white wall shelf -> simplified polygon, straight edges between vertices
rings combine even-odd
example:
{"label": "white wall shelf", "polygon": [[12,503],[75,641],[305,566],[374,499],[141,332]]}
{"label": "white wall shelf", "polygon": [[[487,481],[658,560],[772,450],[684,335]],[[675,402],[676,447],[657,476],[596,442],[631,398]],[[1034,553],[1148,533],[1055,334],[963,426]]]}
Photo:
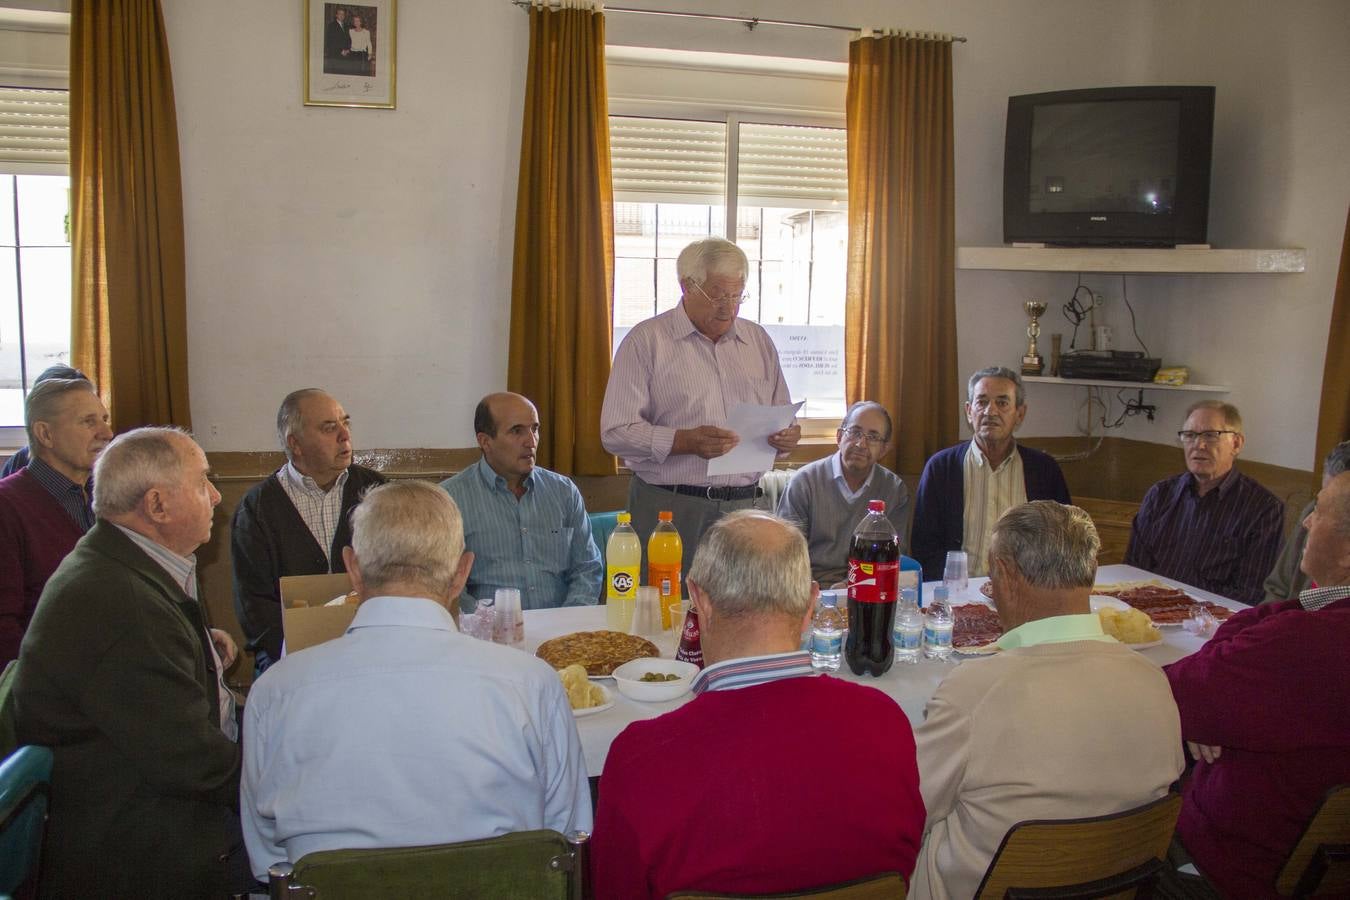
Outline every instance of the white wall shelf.
{"label": "white wall shelf", "polygon": [[1044,376],[1023,376],[1023,382],[1086,387],[1090,386],[1113,387],[1123,389],[1140,390],[1188,391],[1214,393],[1228,393],[1230,389],[1228,385],[1216,385],[1189,383],[1182,385],[1174,385],[1151,382],[1122,381],[1102,379],[1085,379]]}
{"label": "white wall shelf", "polygon": [[957,269],[1021,271],[1140,273],[1178,274],[1187,273],[1215,274],[1234,273],[1274,274],[1304,272],[1306,265],[1306,251],[1301,248],[1267,249],[1214,249],[1192,248],[1161,249],[1031,247],[957,247],[956,263]]}

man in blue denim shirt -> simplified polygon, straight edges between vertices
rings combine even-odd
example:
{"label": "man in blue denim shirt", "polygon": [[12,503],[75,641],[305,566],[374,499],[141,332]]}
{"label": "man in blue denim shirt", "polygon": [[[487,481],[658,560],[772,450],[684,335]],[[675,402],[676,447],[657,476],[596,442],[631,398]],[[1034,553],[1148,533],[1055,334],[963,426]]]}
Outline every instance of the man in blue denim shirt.
{"label": "man in blue denim shirt", "polygon": [[580,491],[570,479],[534,465],[540,429],[536,407],[525,397],[512,393],[495,393],[482,398],[475,411],[475,432],[483,456],[478,462],[440,484],[458,504],[464,521],[466,547],[476,558],[461,605],[468,612],[476,605],[470,598],[491,598],[499,587],[520,589],[522,610],[597,603],[603,572]]}

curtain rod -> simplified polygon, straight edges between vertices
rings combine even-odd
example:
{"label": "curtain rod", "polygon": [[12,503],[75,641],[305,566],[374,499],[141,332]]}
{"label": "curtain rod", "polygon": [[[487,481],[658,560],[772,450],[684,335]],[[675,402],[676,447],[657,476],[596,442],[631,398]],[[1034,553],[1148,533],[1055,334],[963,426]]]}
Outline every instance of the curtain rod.
{"label": "curtain rod", "polygon": [[[870,30],[859,26],[818,23],[705,13],[629,8],[606,5],[602,7],[604,12],[625,13],[670,17],[701,19],[743,23],[749,31],[753,31],[758,25],[765,25],[845,31],[861,33]],[[531,0],[510,0],[513,4],[525,10],[537,4]],[[951,42],[967,43],[967,38],[963,36],[945,36]],[[935,37],[944,37],[932,33],[908,31],[908,34],[922,35],[931,34]],[[558,4],[549,2],[548,6],[558,9]]]}

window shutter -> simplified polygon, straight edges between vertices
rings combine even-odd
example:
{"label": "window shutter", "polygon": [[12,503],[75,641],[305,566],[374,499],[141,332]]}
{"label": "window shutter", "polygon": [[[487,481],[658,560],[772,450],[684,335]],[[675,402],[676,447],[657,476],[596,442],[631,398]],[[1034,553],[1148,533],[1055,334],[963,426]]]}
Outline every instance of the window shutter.
{"label": "window shutter", "polygon": [[742,123],[739,131],[738,206],[749,206],[827,209],[845,206],[847,200],[847,157],[845,131],[838,128]]}
{"label": "window shutter", "polygon": [[67,91],[2,87],[0,91],[0,170],[8,174],[67,174],[69,165],[69,108]]}
{"label": "window shutter", "polygon": [[725,123],[651,118],[610,116],[612,186],[616,201],[701,203],[710,204],[722,203],[725,193],[725,173],[726,127]]}

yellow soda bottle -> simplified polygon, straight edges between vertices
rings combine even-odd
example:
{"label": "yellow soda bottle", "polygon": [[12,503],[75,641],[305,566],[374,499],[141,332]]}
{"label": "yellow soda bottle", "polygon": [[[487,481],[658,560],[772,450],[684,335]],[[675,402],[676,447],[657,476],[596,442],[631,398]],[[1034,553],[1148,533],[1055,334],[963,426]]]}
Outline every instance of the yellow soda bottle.
{"label": "yellow soda bottle", "polygon": [[[659,511],[658,522],[648,541],[648,585],[657,587],[660,594],[662,629],[672,628],[672,609],[679,607],[681,596],[681,580],[682,542],[678,531],[673,523],[673,513],[669,511]],[[677,627],[683,623],[678,621]]]}
{"label": "yellow soda bottle", "polygon": [[610,630],[628,632],[632,621],[639,578],[642,552],[641,543],[631,524],[631,515],[627,512],[620,512],[617,518],[618,524],[608,539],[606,547],[606,589],[607,625]]}

